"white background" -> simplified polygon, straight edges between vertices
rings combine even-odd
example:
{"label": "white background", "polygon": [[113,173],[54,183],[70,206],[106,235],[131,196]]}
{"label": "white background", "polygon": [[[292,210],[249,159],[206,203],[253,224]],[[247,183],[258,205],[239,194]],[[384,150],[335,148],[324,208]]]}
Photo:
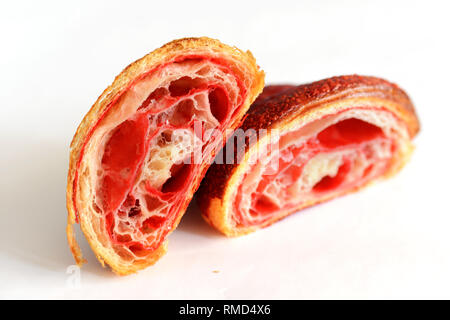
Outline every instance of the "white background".
{"label": "white background", "polygon": [[[450,113],[449,92],[450,26],[446,1],[306,1],[200,1],[77,2],[7,1],[0,4],[0,148],[0,298],[219,298],[450,298],[450,264],[449,121]],[[336,75],[356,73],[383,77],[399,84],[409,93],[415,104],[422,123],[422,130],[416,141],[417,148],[412,160],[398,176],[362,191],[293,215],[269,228],[241,238],[227,239],[203,222],[196,207],[191,206],[178,228],[169,238],[169,252],[154,266],[129,277],[118,277],[97,262],[83,236],[79,236],[83,251],[89,262],[81,271],[80,286],[71,286],[70,266],[74,263],[68,248],[65,235],[66,218],[65,191],[70,141],[81,119],[103,90],[126,65],[174,38],[203,35],[210,36],[252,52],[267,74],[267,83],[302,83]]]}

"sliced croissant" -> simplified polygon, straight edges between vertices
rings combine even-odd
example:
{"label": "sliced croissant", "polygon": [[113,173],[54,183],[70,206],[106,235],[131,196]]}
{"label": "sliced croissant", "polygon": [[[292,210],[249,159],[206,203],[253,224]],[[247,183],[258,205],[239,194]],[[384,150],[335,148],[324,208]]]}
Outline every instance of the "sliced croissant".
{"label": "sliced croissant", "polygon": [[[80,124],[71,145],[67,192],[68,223],[67,232],[72,253],[79,264],[84,262],[74,236],[73,224],[78,221],[91,247],[102,264],[108,264],[114,272],[123,275],[145,268],[159,259],[166,251],[167,236],[175,229],[215,154],[222,147],[227,135],[240,123],[242,117],[263,88],[264,74],[259,68],[250,52],[244,52],[209,38],[191,38],[172,41],[128,66],[101,95]],[[220,133],[220,138],[210,136],[214,128]]]}
{"label": "sliced croissant", "polygon": [[394,84],[378,78],[353,75],[336,77],[300,86],[268,86],[250,108],[240,130],[229,140],[223,153],[234,150],[234,158],[219,157],[223,163],[216,163],[211,166],[197,194],[204,218],[213,226],[228,236],[242,235],[267,226],[284,217],[301,209],[359,189],[378,179],[397,173],[409,158],[413,149],[412,140],[419,130],[419,123],[412,103],[405,92]]}

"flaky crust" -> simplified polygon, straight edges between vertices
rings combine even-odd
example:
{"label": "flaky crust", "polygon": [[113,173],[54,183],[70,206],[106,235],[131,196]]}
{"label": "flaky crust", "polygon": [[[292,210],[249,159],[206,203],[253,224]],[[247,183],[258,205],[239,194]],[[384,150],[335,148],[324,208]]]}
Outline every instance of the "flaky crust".
{"label": "flaky crust", "polygon": [[[166,250],[167,243],[163,243],[144,263],[125,268],[107,252],[102,249],[100,244],[96,237],[87,230],[86,226],[88,222],[82,212],[87,209],[86,204],[79,201],[74,201],[75,183],[89,177],[77,177],[77,167],[83,156],[83,147],[96,124],[114,100],[118,98],[133,82],[152,70],[184,56],[195,55],[202,55],[220,57],[226,60],[237,77],[253,79],[247,88],[248,92],[247,97],[230,128],[235,128],[250,105],[261,91],[264,85],[264,73],[257,65],[250,51],[244,52],[234,47],[228,46],[214,39],[203,37],[201,38],[186,38],[173,41],[150,53],[126,67],[115,79],[113,83],[102,93],[81,122],[74,136],[71,144],[66,203],[67,203],[68,217],[67,234],[70,247],[76,262],[80,265],[85,262],[75,239],[73,224],[78,222],[96,256],[103,265],[107,264],[118,274],[123,275],[131,273],[152,264],[162,256]],[[172,230],[176,228],[193,194],[196,190],[209,164],[203,164],[200,175],[195,178],[183,204]]]}
{"label": "flaky crust", "polygon": [[[288,86],[281,86],[273,89],[282,93],[270,97],[270,92],[264,97],[258,98],[250,108],[241,127],[244,131],[248,129],[277,129],[281,132],[295,123],[306,123],[319,118],[330,111],[338,112],[354,105],[381,107],[391,112],[406,125],[410,140],[419,132],[420,125],[412,103],[407,94],[395,84],[379,78],[366,76],[350,75],[346,76],[334,77],[311,83],[294,87]],[[230,225],[226,219],[227,211],[231,205],[231,195],[236,183],[235,177],[242,166],[239,159],[235,159],[234,164],[213,164],[206,175],[197,194],[197,198],[205,220],[220,231],[228,236],[236,236],[248,233],[269,225],[290,214],[303,208],[316,204],[318,202],[305,203],[298,207],[288,210],[276,218],[268,221],[262,225],[245,228],[236,228]],[[398,162],[394,169],[386,172],[385,177],[395,174],[409,158],[412,148],[396,162]],[[363,187],[359,187],[347,192],[354,192]],[[251,146],[247,143],[246,147],[247,153]],[[278,90],[284,87],[288,90]],[[322,199],[322,202],[330,199]]]}

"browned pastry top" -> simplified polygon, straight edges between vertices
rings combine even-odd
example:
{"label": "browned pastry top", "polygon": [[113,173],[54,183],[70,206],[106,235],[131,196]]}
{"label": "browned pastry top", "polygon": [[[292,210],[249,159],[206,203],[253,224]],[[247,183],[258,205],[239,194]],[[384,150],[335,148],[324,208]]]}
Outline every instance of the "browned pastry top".
{"label": "browned pastry top", "polygon": [[[415,136],[419,130],[419,123],[412,103],[407,94],[395,84],[376,77],[355,75],[333,77],[299,86],[278,85],[274,88],[266,90],[249,109],[240,128],[246,130],[251,128],[256,130],[272,128],[275,124],[283,122],[293,115],[300,116],[310,110],[322,104],[348,98],[369,97],[384,99],[400,105],[402,113],[409,115],[408,128],[411,137]],[[226,188],[226,183],[239,162],[236,158],[233,164],[212,164],[201,186],[200,199],[203,195],[208,198],[214,197],[221,198]],[[204,202],[206,206],[207,201],[200,200],[200,205]],[[274,91],[281,93],[270,96]]]}
{"label": "browned pastry top", "polygon": [[[319,104],[326,102],[331,102],[338,99],[361,96],[370,97],[380,97],[403,105],[408,112],[415,114],[414,108],[407,94],[395,84],[379,78],[367,76],[353,75],[333,77],[311,83],[300,85],[287,90],[271,98],[256,101],[247,112],[248,115],[242,125],[242,129],[255,128],[253,129],[269,128],[275,123],[293,113],[302,114]],[[412,128],[412,137],[416,134],[419,128]]]}

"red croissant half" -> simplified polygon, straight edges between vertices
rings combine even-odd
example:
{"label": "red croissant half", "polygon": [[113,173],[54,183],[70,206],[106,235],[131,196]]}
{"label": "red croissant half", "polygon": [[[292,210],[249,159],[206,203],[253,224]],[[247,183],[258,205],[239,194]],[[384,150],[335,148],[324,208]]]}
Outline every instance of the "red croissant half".
{"label": "red croissant half", "polygon": [[396,173],[407,161],[413,149],[411,141],[419,129],[419,123],[412,104],[406,93],[396,85],[378,78],[353,75],[336,77],[300,86],[268,86],[251,107],[240,129],[228,142],[224,151],[234,150],[234,158],[221,157],[222,164],[218,163],[211,166],[198,192],[198,197],[204,218],[213,226],[225,234],[231,236],[242,235],[267,226],[284,217],[301,209],[359,189],[373,181]]}
{"label": "red croissant half", "polygon": [[[173,41],[156,50],[128,66],[102,94],[87,114],[78,128],[71,145],[67,192],[68,224],[67,233],[72,253],[79,264],[84,261],[75,239],[72,224],[79,222],[82,230],[99,260],[107,264],[118,274],[129,274],[154,263],[166,251],[166,238],[177,226],[186,208],[216,153],[232,130],[237,127],[248,108],[262,90],[264,77],[250,52],[244,52],[209,38],[193,38]],[[213,128],[219,133],[221,139],[211,138]]]}

